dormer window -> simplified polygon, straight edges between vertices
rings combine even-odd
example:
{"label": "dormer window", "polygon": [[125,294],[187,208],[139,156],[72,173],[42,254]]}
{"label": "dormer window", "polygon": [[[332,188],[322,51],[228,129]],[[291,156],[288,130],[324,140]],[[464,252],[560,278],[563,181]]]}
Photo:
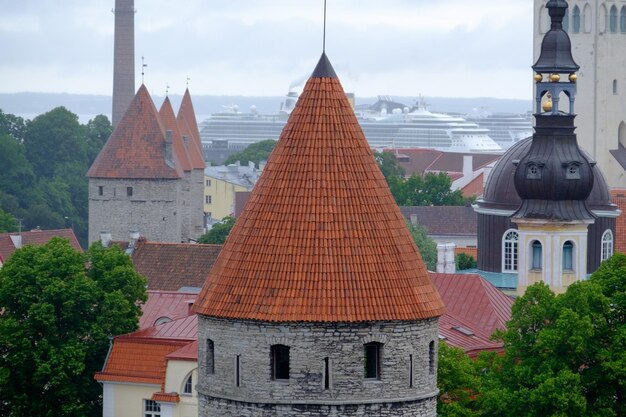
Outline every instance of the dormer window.
{"label": "dormer window", "polygon": [[580,166],[581,164],[577,162],[569,162],[571,163],[567,163],[563,164],[565,169],[565,175],[566,179],[580,179]]}
{"label": "dormer window", "polygon": [[527,176],[526,174],[527,179],[535,179],[540,180],[542,177],[542,170],[543,164],[535,163],[530,162],[527,166]]}

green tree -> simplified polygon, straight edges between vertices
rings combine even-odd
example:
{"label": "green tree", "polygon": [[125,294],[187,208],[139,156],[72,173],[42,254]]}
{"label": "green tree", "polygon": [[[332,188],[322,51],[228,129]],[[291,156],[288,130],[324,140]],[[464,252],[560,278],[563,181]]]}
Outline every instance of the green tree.
{"label": "green tree", "polygon": [[31,165],[25,156],[24,145],[16,140],[8,134],[0,133],[0,168],[0,190],[17,198],[21,207],[26,207],[32,201],[33,195],[32,191],[36,186],[36,178]]}
{"label": "green tree", "polygon": [[98,115],[93,119],[89,120],[85,126],[85,137],[87,144],[88,165],[91,165],[102,148],[112,133],[113,129],[112,125],[107,116],[103,115]]}
{"label": "green tree", "polygon": [[437,385],[440,391],[440,395],[437,405],[437,416],[442,417],[467,417],[480,416],[476,396],[480,389],[481,377],[481,361],[476,361],[467,356],[463,350],[448,346],[443,340],[439,345],[437,380]]}
{"label": "green tree", "polygon": [[275,146],[278,141],[272,140],[264,140],[250,145],[242,151],[231,155],[224,161],[224,165],[235,163],[238,161],[245,165],[250,161],[254,162],[256,167],[259,168],[259,162],[268,159]]}
{"label": "green tree", "polygon": [[16,218],[10,214],[3,211],[0,206],[0,232],[13,232],[18,230],[18,224]]}
{"label": "green tree", "polygon": [[460,253],[455,256],[456,269],[460,270],[464,270],[468,269],[475,268],[477,267],[477,263],[475,259],[470,255],[468,255],[465,253]]}
{"label": "green tree", "polygon": [[204,234],[198,239],[198,243],[207,244],[221,244],[225,243],[226,239],[235,223],[236,219],[231,216],[226,216],[221,222],[214,225],[208,232]]}
{"label": "green tree", "polygon": [[397,160],[396,155],[391,152],[374,152],[374,156],[378,164],[381,171],[388,182],[391,177],[404,178],[405,172],[404,168],[399,165]]}
{"label": "green tree", "polygon": [[137,329],[140,303],[146,300],[145,280],[135,272],[130,259],[116,246],[106,250],[96,246],[84,254],[74,250],[66,239],[54,238],[42,246],[26,246],[16,251],[0,270],[0,307],[3,312],[0,317],[0,391],[3,395],[0,405],[0,415],[9,417],[26,416],[87,416],[101,413],[101,388],[93,378],[94,373],[101,369],[109,346],[108,337]]}
{"label": "green tree", "polygon": [[0,108],[0,134],[4,133],[10,135],[15,141],[22,143],[24,136],[25,129],[26,131],[27,122],[21,117],[10,114],[4,113]]}
{"label": "green tree", "polygon": [[86,141],[84,137],[84,131],[78,121],[78,116],[63,107],[58,107],[48,112],[38,116],[29,123],[25,131],[24,140],[26,155],[33,167],[36,174],[40,177],[52,178],[57,165],[69,162],[78,162],[87,169],[87,162]]}
{"label": "green tree", "polygon": [[424,262],[428,270],[433,271],[436,269],[437,261],[437,245],[431,238],[427,236],[427,231],[422,225],[414,225],[407,221],[406,223],[411,235],[417,246]]}
{"label": "green tree", "polygon": [[626,415],[626,308],[626,255],[617,254],[602,264],[589,280],[572,284],[564,294],[556,295],[544,284],[540,283],[529,287],[524,295],[516,300],[506,330],[497,335],[504,342],[506,354],[490,366],[480,398],[481,406],[485,416],[619,416]]}

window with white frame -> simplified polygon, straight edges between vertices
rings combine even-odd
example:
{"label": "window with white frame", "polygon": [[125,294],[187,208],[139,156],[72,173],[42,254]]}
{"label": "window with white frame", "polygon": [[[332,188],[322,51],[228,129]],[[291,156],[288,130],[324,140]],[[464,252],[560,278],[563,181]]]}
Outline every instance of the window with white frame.
{"label": "window with white frame", "polygon": [[144,417],[160,417],[161,413],[160,404],[155,401],[146,399],[144,399]]}
{"label": "window with white frame", "polygon": [[531,262],[531,269],[540,270],[542,267],[542,243],[536,240],[532,242],[531,247],[532,251]]}
{"label": "window with white frame", "polygon": [[601,249],[601,261],[605,261],[613,255],[613,235],[612,230],[608,229],[602,234]]}
{"label": "window with white frame", "polygon": [[572,271],[574,266],[573,257],[573,250],[574,246],[571,241],[566,241],[563,245],[562,256],[563,254],[562,265],[564,271]]}
{"label": "window with white frame", "polygon": [[190,373],[186,379],[183,388],[183,394],[190,395],[192,394],[193,384],[193,377],[192,379],[193,373]]}
{"label": "window with white frame", "polygon": [[503,262],[502,266],[503,272],[517,272],[518,260],[518,247],[519,235],[517,231],[512,229],[506,231],[503,237]]}

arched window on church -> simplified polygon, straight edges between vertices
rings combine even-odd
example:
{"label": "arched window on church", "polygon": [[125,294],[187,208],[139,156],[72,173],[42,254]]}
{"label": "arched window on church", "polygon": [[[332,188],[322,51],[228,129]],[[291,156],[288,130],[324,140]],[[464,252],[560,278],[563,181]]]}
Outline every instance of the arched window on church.
{"label": "arched window on church", "polygon": [[622,6],[621,10],[620,11],[620,32],[622,33],[626,33],[626,6]]}
{"label": "arched window on church", "polygon": [[613,235],[612,230],[608,229],[602,234],[601,249],[601,261],[605,261],[613,255]]}
{"label": "arched window on church", "polygon": [[563,245],[562,256],[563,254],[562,262],[562,266],[564,271],[571,271],[574,269],[573,250],[574,246],[571,241],[566,241]]}
{"label": "arched window on church", "polygon": [[574,33],[578,33],[580,32],[581,24],[581,14],[580,9],[577,5],[573,7],[572,16],[572,32]]}
{"label": "arched window on church", "polygon": [[590,6],[587,2],[583,8],[583,15],[582,24],[584,33],[589,33],[592,31],[592,27],[591,8]]}
{"label": "arched window on church", "polygon": [[610,9],[609,24],[609,29],[611,33],[615,33],[617,30],[617,8],[614,4]]}
{"label": "arched window on church", "polygon": [[517,272],[518,260],[518,245],[519,237],[518,232],[514,229],[509,229],[503,234],[502,249],[503,256],[502,263],[502,271],[506,273],[512,273]]}
{"label": "arched window on church", "polygon": [[562,21],[562,26],[564,31],[569,32],[569,13],[567,9],[566,8],[565,14]]}
{"label": "arched window on church", "polygon": [[531,269],[536,270],[542,270],[542,243],[536,240],[531,243]]}

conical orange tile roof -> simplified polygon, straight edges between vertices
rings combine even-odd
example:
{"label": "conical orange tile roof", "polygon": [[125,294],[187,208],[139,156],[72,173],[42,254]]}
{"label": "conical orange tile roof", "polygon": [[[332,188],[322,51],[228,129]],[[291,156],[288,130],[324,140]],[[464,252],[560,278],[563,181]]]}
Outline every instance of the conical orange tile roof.
{"label": "conical orange tile roof", "polygon": [[230,234],[194,305],[195,312],[206,316],[279,322],[351,322],[424,319],[443,315],[444,308],[399,210],[379,169],[347,98],[326,57],[322,55],[320,62],[306,86],[244,210]]}
{"label": "conical orange tile roof", "polygon": [[187,88],[182,99],[177,118],[181,135],[187,136],[189,139],[189,145],[188,149],[191,162],[194,169],[204,169],[205,165],[200,135],[190,94]]}
{"label": "conical orange tile roof", "polygon": [[122,119],[111,135],[88,171],[87,176],[95,178],[162,179],[178,178],[182,177],[182,171],[174,153],[171,161],[166,161],[165,132],[159,118],[157,111],[145,85],[142,84]]}
{"label": "conical orange tile roof", "polygon": [[185,171],[191,171],[192,167],[188,151],[183,141],[178,125],[169,97],[166,97],[159,111],[159,116],[164,129],[172,131],[172,138],[174,150],[182,169]]}

